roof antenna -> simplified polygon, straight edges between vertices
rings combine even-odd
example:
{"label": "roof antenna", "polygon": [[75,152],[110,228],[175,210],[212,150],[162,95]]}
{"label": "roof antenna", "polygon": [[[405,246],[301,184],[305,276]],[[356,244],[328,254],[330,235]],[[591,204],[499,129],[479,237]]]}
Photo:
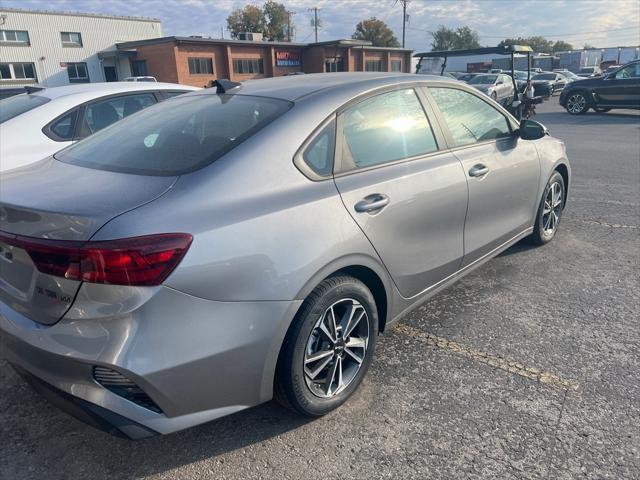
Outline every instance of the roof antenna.
{"label": "roof antenna", "polygon": [[216,86],[216,94],[223,94],[230,90],[241,86],[242,84],[239,82],[233,82],[228,79],[218,79],[213,82],[213,86]]}

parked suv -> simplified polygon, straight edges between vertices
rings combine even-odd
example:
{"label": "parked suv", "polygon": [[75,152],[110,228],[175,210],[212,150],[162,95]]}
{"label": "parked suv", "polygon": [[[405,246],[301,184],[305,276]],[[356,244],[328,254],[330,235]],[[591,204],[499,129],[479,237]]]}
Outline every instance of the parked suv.
{"label": "parked suv", "polygon": [[599,112],[606,112],[614,108],[625,108],[640,109],[640,60],[635,60],[604,76],[581,80],[567,84],[560,96],[560,104],[571,114],[584,114],[590,107]]}

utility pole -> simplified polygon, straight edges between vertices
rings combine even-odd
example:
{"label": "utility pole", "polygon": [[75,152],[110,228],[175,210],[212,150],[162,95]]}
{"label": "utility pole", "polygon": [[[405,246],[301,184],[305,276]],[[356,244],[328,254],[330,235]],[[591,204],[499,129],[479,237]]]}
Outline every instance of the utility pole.
{"label": "utility pole", "polygon": [[314,17],[313,24],[315,31],[315,43],[319,42],[318,41],[318,28],[319,24],[318,17],[318,7],[315,7],[307,9],[314,12]]}
{"label": "utility pole", "polygon": [[295,14],[296,14],[296,12],[287,10],[287,33],[288,41],[290,44],[291,40],[291,16]]}
{"label": "utility pole", "polygon": [[406,47],[405,46],[405,33],[407,17],[406,11],[407,5],[408,4],[410,0],[399,0],[403,7],[403,20],[402,41],[402,48]]}
{"label": "utility pole", "polygon": [[220,27],[221,34],[221,38],[224,39],[224,31],[223,27]]}

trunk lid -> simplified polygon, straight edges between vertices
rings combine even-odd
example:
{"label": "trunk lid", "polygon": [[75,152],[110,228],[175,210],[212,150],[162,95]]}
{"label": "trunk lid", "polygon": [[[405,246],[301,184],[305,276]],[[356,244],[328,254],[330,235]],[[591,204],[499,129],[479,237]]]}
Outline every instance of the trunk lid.
{"label": "trunk lid", "polygon": [[2,174],[0,178],[0,301],[16,311],[35,321],[45,324],[53,324],[63,316],[71,305],[81,282],[42,273],[37,269],[29,254],[15,238],[62,240],[71,241],[80,244],[90,239],[103,225],[116,216],[156,199],[170,189],[177,177],[157,177],[117,173],[66,164],[51,158],[25,168]]}

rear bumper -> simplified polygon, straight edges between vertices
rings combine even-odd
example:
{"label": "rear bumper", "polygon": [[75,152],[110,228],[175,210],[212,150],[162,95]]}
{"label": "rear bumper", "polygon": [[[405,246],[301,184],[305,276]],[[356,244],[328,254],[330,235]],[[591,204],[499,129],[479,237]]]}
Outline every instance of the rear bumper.
{"label": "rear bumper", "polygon": [[[95,311],[81,308],[83,295],[88,295],[96,303],[96,292],[81,291],[68,315],[55,325],[45,326],[32,321],[0,302],[0,337],[8,361],[40,391],[67,411],[98,428],[133,438],[139,438],[157,433],[169,433],[202,423],[272,399],[273,379],[280,347],[289,325],[301,301],[245,302],[215,302],[194,297],[166,287],[159,287],[140,295],[140,289],[134,292],[132,303],[120,302],[119,313],[100,317],[100,307]],[[96,366],[114,370],[135,383],[161,409],[160,414],[108,390],[96,381],[93,373]]]}

